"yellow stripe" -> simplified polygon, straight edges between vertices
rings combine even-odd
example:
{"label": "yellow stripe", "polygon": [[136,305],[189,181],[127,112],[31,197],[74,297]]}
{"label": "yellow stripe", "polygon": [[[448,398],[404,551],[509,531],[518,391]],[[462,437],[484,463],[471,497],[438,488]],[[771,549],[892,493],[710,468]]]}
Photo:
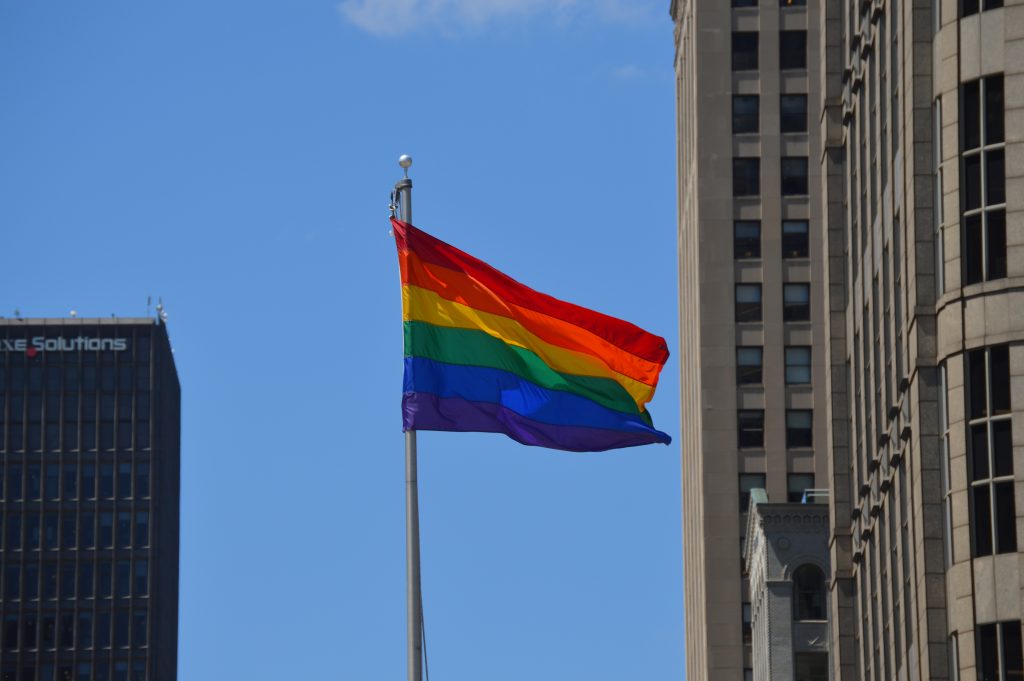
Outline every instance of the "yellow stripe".
{"label": "yellow stripe", "polygon": [[535,353],[554,370],[575,375],[603,377],[615,380],[631,395],[640,409],[653,398],[654,388],[611,369],[592,355],[566,349],[544,341],[530,332],[519,323],[509,318],[481,311],[471,307],[448,300],[429,290],[412,285],[402,286],[403,305],[403,320],[408,321],[417,321],[445,327],[481,330],[509,344],[527,349]]}

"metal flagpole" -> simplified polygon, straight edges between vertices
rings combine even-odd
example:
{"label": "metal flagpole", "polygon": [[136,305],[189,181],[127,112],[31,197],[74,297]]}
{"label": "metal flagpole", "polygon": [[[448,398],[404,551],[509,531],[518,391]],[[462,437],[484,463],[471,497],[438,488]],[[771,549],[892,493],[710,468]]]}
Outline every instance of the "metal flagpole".
{"label": "metal flagpole", "polygon": [[[420,562],[416,431],[409,430],[405,432],[406,474],[406,536],[407,570],[407,635],[408,681],[422,681],[423,665],[422,609],[420,575]],[[405,175],[395,186],[395,192],[399,200],[401,221],[412,224],[411,188],[412,182],[408,175],[408,170],[412,163],[412,157],[403,154],[398,161]]]}

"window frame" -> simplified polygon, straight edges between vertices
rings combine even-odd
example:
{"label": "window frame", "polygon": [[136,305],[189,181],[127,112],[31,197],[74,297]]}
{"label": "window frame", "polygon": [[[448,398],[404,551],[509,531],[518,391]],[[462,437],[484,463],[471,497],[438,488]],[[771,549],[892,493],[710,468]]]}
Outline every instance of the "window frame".
{"label": "window frame", "polygon": [[[785,385],[810,385],[812,382],[812,369],[813,353],[812,346],[798,345],[786,345],[784,351]],[[806,369],[806,380],[799,380],[795,378],[791,378],[791,369],[795,370],[802,369]],[[795,360],[800,352],[805,352],[806,356],[806,363],[797,363]],[[791,363],[791,354],[795,358]]]}
{"label": "window frame", "polygon": [[[764,449],[764,409],[737,409],[737,449]],[[744,418],[753,419],[745,424]]]}
{"label": "window frame", "polygon": [[[731,71],[736,72],[757,72],[759,68],[759,54],[760,44],[758,31],[731,31]],[[753,40],[753,45],[745,45],[742,51],[738,51],[738,41]],[[751,53],[753,57],[751,62]]]}
{"label": "window frame", "polygon": [[760,157],[754,156],[750,157],[734,156],[733,161],[732,186],[732,195],[739,198],[748,197],[757,197],[761,196]]}
{"label": "window frame", "polygon": [[[779,71],[807,71],[808,51],[807,30],[779,30]],[[798,40],[802,43],[799,51],[788,43],[792,40]],[[800,58],[795,58],[798,54]]]}
{"label": "window frame", "polygon": [[[736,377],[737,385],[741,386],[746,385],[763,385],[763,346],[736,346]],[[745,351],[751,352],[756,351],[757,355],[757,364],[741,363],[741,352]]]}
{"label": "window frame", "polygon": [[[755,134],[759,133],[760,121],[760,108],[759,104],[760,96],[757,94],[732,94],[732,134]],[[753,101],[753,112],[737,112],[737,103]]]}
{"label": "window frame", "polygon": [[[965,285],[1006,278],[1008,273],[1006,234],[1006,171],[1005,80],[1001,72],[963,83],[959,88],[960,110],[960,171],[962,274]],[[1001,105],[999,127],[1002,131],[993,142],[988,139],[996,134],[989,129],[995,120],[989,120],[995,101],[989,101],[990,92],[996,92],[996,82]],[[997,164],[1001,165],[1001,201],[991,176]],[[976,116],[977,144],[967,138],[973,133],[973,118]],[[977,87],[977,108],[971,107],[973,96],[970,92]],[[975,192],[971,189],[977,176],[976,205],[970,203]]]}
{"label": "window frame", "polygon": [[[760,220],[734,220],[733,239],[734,246],[733,251],[734,260],[758,260],[762,258],[761,249],[762,230]],[[740,237],[739,232],[741,227],[751,227],[756,229],[756,248],[753,248],[753,237],[746,236]]]}
{"label": "window frame", "polygon": [[[798,197],[809,196],[810,191],[809,160],[807,156],[781,156],[780,161],[780,194],[784,197]],[[793,173],[793,169],[798,169],[802,172]]]}
{"label": "window frame", "polygon": [[[972,349],[965,353],[966,398],[965,403],[967,423],[966,431],[969,490],[970,495],[969,506],[972,558],[1016,552],[1018,547],[1016,528],[1015,478],[1013,464],[1012,403],[997,414],[994,403],[992,357],[994,353],[1006,353],[1007,400],[1012,400],[1009,371],[1011,348],[1008,343]],[[1002,458],[1002,466],[996,450],[997,437],[1009,443],[1009,458]],[[984,438],[985,452],[977,452],[977,436],[982,434]],[[979,358],[981,362],[982,384],[976,384]],[[1008,514],[1010,519],[1000,519],[1002,514]],[[984,405],[975,404],[984,400]]]}
{"label": "window frame", "polygon": [[[780,134],[792,134],[807,133],[809,128],[808,119],[808,97],[806,93],[784,93],[780,95],[779,103],[780,119]],[[799,116],[799,125],[794,127],[793,123],[798,120],[798,114],[787,112],[784,102],[788,100],[802,100],[803,104],[802,109],[802,116]]]}
{"label": "window frame", "polygon": [[[785,282],[783,285],[783,322],[805,322],[810,321],[811,292],[809,283],[799,282]],[[801,290],[806,292],[806,302],[791,302],[787,300],[787,291],[795,291]]]}
{"label": "window frame", "polygon": [[[757,323],[763,321],[763,288],[761,283],[736,283],[734,286],[734,321],[737,323]],[[757,290],[757,302],[740,302],[739,297],[741,289]]]}
{"label": "window frame", "polygon": [[[786,409],[785,423],[786,429],[786,449],[808,449],[813,448],[813,432],[814,428],[813,409]],[[791,418],[806,415],[809,423],[805,426],[792,425]]]}
{"label": "window frame", "polygon": [[[792,615],[794,621],[803,622],[819,622],[827,620],[827,590],[825,584],[825,574],[821,567],[812,563],[803,563],[794,569],[791,577],[793,606]],[[811,596],[810,601],[805,597]]]}
{"label": "window frame", "polygon": [[[815,481],[813,473],[794,473],[792,472],[787,474],[787,503],[801,503],[804,495],[807,490],[814,488]],[[799,480],[801,484],[793,485],[796,480]],[[808,478],[810,483],[808,487],[807,483]]]}
{"label": "window frame", "polygon": [[[810,238],[809,220],[803,219],[784,219],[782,223],[781,241],[782,247],[782,256],[784,260],[793,260],[808,259],[810,255]],[[799,231],[787,232],[787,228],[800,226],[804,229],[801,235]]]}

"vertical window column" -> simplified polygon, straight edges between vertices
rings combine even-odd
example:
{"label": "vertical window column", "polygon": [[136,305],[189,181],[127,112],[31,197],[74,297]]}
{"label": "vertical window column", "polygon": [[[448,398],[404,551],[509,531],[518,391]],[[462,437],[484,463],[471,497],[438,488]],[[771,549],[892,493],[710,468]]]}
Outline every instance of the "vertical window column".
{"label": "vertical window column", "polygon": [[974,557],[1017,551],[1010,388],[1009,346],[1003,345],[970,351],[967,356],[968,364],[969,398],[968,451],[970,472],[971,512]]}
{"label": "vertical window column", "polygon": [[961,188],[963,261],[964,283],[969,284],[1007,277],[1005,170],[1004,99],[1002,74],[997,74],[961,85],[961,159],[962,163]]}

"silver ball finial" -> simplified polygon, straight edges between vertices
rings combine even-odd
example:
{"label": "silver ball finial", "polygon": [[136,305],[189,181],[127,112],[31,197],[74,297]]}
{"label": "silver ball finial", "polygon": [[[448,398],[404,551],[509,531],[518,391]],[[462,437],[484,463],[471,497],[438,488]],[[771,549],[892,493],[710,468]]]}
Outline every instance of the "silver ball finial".
{"label": "silver ball finial", "polygon": [[402,154],[399,159],[399,166],[403,169],[405,178],[408,179],[408,170],[412,164],[412,157],[406,154]]}

